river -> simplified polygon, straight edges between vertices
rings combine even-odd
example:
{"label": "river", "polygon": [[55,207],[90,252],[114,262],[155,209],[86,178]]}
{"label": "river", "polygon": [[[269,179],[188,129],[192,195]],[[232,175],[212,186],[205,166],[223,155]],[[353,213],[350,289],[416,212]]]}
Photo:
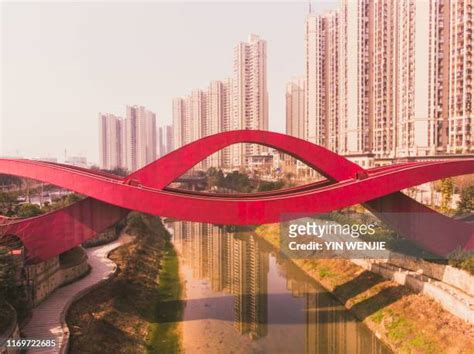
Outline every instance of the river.
{"label": "river", "polygon": [[174,245],[178,253],[185,305],[180,328],[182,349],[186,353],[361,353],[390,353],[387,349],[367,327],[357,320],[325,289],[273,249],[263,240],[249,233],[229,233],[214,225],[185,222],[172,222],[171,227]]}

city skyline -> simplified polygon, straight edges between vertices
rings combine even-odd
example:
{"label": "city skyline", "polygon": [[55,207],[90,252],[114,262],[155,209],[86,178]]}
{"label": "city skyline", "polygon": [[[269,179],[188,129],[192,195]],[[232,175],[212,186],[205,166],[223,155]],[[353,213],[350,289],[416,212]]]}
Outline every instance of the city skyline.
{"label": "city skyline", "polygon": [[[68,155],[82,155],[95,164],[99,161],[98,150],[97,112],[108,112],[118,115],[124,105],[144,105],[157,114],[158,125],[171,124],[172,98],[196,87],[204,87],[210,79],[227,77],[232,69],[232,48],[235,43],[245,40],[250,33],[257,33],[268,42],[268,78],[270,130],[283,132],[285,128],[285,103],[284,96],[286,80],[302,71],[303,64],[303,43],[304,19],[308,11],[308,2],[267,3],[176,3],[118,4],[112,3],[48,4],[40,7],[35,4],[2,4],[2,27],[4,35],[2,49],[2,125],[3,131],[0,154],[13,156],[62,158],[67,150]],[[112,22],[121,23],[124,19],[138,25],[127,30],[112,26],[105,29],[102,22],[105,12]],[[338,2],[313,2],[313,9],[318,12],[333,8]],[[28,48],[18,45],[34,38],[35,45]],[[271,8],[273,13],[270,19],[265,13]],[[25,133],[24,124],[31,127]]]}

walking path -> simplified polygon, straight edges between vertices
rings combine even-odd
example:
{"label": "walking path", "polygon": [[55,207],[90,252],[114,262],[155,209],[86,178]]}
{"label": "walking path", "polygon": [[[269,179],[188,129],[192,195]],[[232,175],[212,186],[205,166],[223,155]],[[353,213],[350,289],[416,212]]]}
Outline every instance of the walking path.
{"label": "walking path", "polygon": [[87,249],[88,262],[92,268],[90,273],[85,277],[73,283],[55,290],[49,297],[33,310],[32,318],[22,330],[23,338],[32,339],[56,339],[56,347],[42,350],[36,349],[31,351],[46,353],[64,353],[67,349],[69,337],[69,331],[65,319],[68,308],[73,302],[85,294],[100,283],[110,278],[116,272],[116,264],[107,257],[111,250],[131,241],[133,237],[123,234],[120,238],[113,242],[108,244]]}

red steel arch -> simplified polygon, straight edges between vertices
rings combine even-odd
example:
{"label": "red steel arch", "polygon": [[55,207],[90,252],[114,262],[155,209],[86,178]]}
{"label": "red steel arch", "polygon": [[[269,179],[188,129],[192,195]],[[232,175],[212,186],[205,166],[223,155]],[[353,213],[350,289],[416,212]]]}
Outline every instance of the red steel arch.
{"label": "red steel arch", "polygon": [[[210,136],[184,146],[124,178],[86,169],[64,165],[30,160],[0,159],[0,173],[30,178],[60,186],[90,197],[63,209],[33,218],[18,220],[0,219],[1,228],[0,233],[14,234],[21,238],[31,257],[35,259],[47,259],[77,245],[113,224],[131,210],[197,222],[240,225],[278,222],[293,215],[322,213],[361,203],[374,212],[403,235],[428,250],[437,254],[445,255],[458,247],[469,249],[474,248],[474,225],[450,219],[416,202],[398,191],[412,186],[443,178],[474,173],[474,159],[410,163],[366,170],[344,158],[322,147],[294,137],[267,131],[243,130],[222,133]],[[326,181],[285,190],[247,195],[225,195],[179,191],[165,188],[174,180],[209,155],[229,145],[243,142],[260,144],[276,148],[301,160],[326,177]]]}

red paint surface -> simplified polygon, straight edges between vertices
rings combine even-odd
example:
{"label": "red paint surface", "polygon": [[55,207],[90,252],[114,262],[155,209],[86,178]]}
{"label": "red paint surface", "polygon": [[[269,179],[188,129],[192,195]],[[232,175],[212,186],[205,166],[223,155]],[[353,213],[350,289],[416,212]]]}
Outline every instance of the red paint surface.
{"label": "red paint surface", "polygon": [[[183,220],[220,224],[246,225],[279,222],[293,214],[311,214],[328,212],[356,204],[362,203],[407,238],[435,254],[445,255],[458,247],[469,249],[474,248],[474,225],[454,220],[437,213],[399,192],[403,189],[443,178],[474,173],[474,159],[410,163],[366,170],[344,158],[322,147],[294,137],[266,131],[245,130],[221,133],[204,138],[180,148],[122,179],[118,177],[95,171],[59,164],[27,160],[0,159],[0,173],[30,178],[60,186],[90,197],[66,208],[33,218],[18,220],[0,219],[1,234],[16,234],[23,242],[31,259],[46,259],[72,248],[112,225],[132,210]],[[168,185],[207,156],[229,145],[242,142],[263,144],[287,153],[304,162],[326,177],[326,181],[284,190],[246,195],[239,194],[227,195],[166,190]]]}

